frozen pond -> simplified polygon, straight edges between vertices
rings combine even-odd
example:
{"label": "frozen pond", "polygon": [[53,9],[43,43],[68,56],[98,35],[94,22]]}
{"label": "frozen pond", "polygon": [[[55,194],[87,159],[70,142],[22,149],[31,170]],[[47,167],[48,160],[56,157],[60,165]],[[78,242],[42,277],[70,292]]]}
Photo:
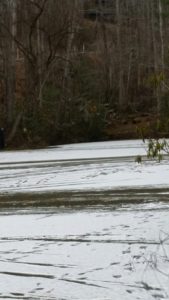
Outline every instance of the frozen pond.
{"label": "frozen pond", "polygon": [[169,205],[162,203],[154,204],[134,204],[106,207],[91,207],[83,210],[58,208],[45,211],[20,211],[13,213],[1,214],[0,219],[0,298],[5,299],[74,299],[101,299],[115,299],[119,300],[134,299],[142,299],[146,300],[155,299],[168,299],[169,291],[169,260],[167,256],[169,252],[168,236],[169,220]]}
{"label": "frozen pond", "polygon": [[0,299],[36,299],[77,300],[98,299],[117,300],[140,299],[144,300],[159,299],[169,299],[169,166],[169,162],[165,160],[160,163],[145,160],[142,164],[135,163],[135,156],[139,154],[145,155],[145,145],[140,141],[123,141],[115,142],[69,145],[40,150],[0,152],[0,295]]}
{"label": "frozen pond", "polygon": [[[143,194],[150,192],[151,196],[156,196],[158,191],[163,198],[168,198],[169,184],[169,161],[165,160],[160,163],[152,161],[146,161],[142,164],[135,163],[135,157],[139,154],[146,155],[145,144],[137,139],[136,141],[104,142],[97,143],[68,145],[39,150],[21,151],[6,151],[0,153],[0,206],[6,205],[11,200],[13,205],[15,200],[18,205],[27,205],[28,200],[35,201],[35,205],[39,202],[39,206],[45,198],[44,203],[48,200],[48,205],[56,204],[60,201],[79,200],[79,197],[84,200],[84,196],[91,201],[91,193],[94,200],[103,199],[102,195],[111,194],[109,198],[119,200],[118,193],[120,193],[120,200],[127,192],[127,199],[129,191],[137,199]],[[101,195],[98,199],[98,194]]]}

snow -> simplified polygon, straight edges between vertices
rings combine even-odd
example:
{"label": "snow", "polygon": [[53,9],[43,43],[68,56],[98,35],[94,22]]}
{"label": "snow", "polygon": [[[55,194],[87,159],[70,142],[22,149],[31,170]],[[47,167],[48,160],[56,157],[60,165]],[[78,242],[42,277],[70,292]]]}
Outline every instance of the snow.
{"label": "snow", "polygon": [[[143,163],[139,164],[135,162],[135,155],[146,155],[146,148],[143,141],[127,141],[105,142],[67,145],[38,150],[22,151],[0,151],[0,204],[11,199],[9,203],[13,205],[0,211],[0,299],[7,299],[84,300],[139,300],[169,299],[169,206],[168,202],[169,186],[169,163],[167,159],[159,163],[145,159]],[[41,208],[20,208],[12,207],[20,195],[22,201],[26,206],[28,194],[30,198],[35,195],[39,195],[37,206],[40,200],[50,204],[52,197],[57,201],[62,193],[60,206]],[[66,206],[64,200],[70,200],[74,194],[77,198],[76,205]],[[88,198],[88,206],[84,205],[82,200]],[[91,201],[95,197],[96,202]],[[45,198],[42,197],[45,192]]]}
{"label": "snow", "polygon": [[116,207],[116,210],[101,209],[77,211],[61,209],[37,212],[33,211],[28,214],[17,212],[13,215],[1,215],[0,220],[0,292],[3,298],[17,295],[15,299],[77,299],[81,300],[96,299],[115,299],[119,300],[138,299],[149,300],[154,299],[168,299],[169,288],[169,277],[161,274],[153,265],[153,257],[158,260],[158,269],[168,272],[168,263],[163,252],[169,250],[168,242],[160,243],[168,230],[169,222],[169,205],[159,205],[141,204]]}
{"label": "snow", "polygon": [[102,142],[96,143],[78,144],[66,145],[58,147],[52,147],[47,149],[24,151],[8,151],[0,153],[0,194],[33,193],[56,192],[85,191],[109,191],[121,189],[142,188],[169,188],[169,163],[165,160],[160,163],[152,161],[146,161],[141,164],[135,163],[135,156],[140,155],[145,155],[146,151],[144,142],[138,140],[134,141],[130,141]]}
{"label": "snow", "polygon": [[105,158],[120,157],[136,155],[141,154],[139,155],[145,154],[145,144],[140,140],[132,140],[130,141],[118,141],[108,142],[86,143],[76,144],[59,146],[57,147],[52,147],[44,149],[36,150],[12,151],[6,151],[0,153],[0,163],[32,162],[51,161],[71,160]]}

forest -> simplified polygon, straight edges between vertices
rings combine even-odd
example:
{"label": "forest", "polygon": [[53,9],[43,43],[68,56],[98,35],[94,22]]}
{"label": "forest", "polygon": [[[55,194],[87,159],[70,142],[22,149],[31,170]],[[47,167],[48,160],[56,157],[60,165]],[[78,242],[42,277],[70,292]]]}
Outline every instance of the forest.
{"label": "forest", "polygon": [[65,143],[104,140],[126,138],[138,138],[144,136],[168,136],[169,126],[169,0],[41,0],[0,0],[0,127],[5,128],[6,143],[8,147],[35,147]]}

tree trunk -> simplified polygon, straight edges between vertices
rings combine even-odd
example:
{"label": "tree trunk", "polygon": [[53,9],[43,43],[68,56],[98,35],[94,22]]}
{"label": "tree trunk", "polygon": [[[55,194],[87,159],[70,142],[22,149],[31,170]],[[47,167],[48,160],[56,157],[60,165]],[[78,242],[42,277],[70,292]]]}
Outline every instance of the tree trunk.
{"label": "tree trunk", "polygon": [[5,60],[6,80],[6,91],[7,111],[7,121],[9,125],[13,122],[15,106],[15,83],[16,73],[16,45],[14,39],[16,35],[16,29],[17,13],[16,15],[17,4],[16,0],[12,1],[8,0],[7,5],[7,10],[8,18],[8,23],[9,29],[13,38],[7,37],[6,38]]}
{"label": "tree trunk", "polygon": [[122,49],[121,32],[121,17],[120,4],[120,0],[116,0],[116,10],[117,28],[117,45],[118,53],[119,71],[118,87],[119,99],[119,108],[122,110],[126,109],[125,108],[124,88],[123,75],[122,56]]}

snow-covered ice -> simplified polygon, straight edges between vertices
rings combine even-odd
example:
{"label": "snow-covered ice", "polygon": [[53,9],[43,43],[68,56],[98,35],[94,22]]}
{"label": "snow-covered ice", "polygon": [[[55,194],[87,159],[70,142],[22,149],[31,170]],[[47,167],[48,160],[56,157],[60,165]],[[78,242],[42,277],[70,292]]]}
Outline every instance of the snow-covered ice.
{"label": "snow-covered ice", "polygon": [[[135,163],[135,156],[146,154],[145,144],[139,140],[135,141],[102,142],[98,143],[68,145],[38,150],[0,152],[0,203],[1,207],[0,218],[0,299],[4,299],[87,300],[137,300],[169,299],[169,206],[168,202],[169,192],[169,163],[167,159],[160,163],[146,160],[141,164]],[[34,201],[35,208],[30,208],[31,200],[35,195],[39,195]],[[52,206],[47,208],[37,206],[43,204]],[[17,200],[22,207],[16,207]],[[59,200],[61,205],[56,206]],[[76,198],[76,202],[70,201]]]}
{"label": "snow-covered ice", "polygon": [[73,160],[99,158],[103,158],[122,157],[134,155],[145,154],[145,144],[140,140],[130,140],[128,141],[99,142],[93,143],[87,143],[75,144],[63,145],[55,147],[51,147],[44,149],[37,150],[5,151],[0,153],[0,163],[32,162],[57,161]]}
{"label": "snow-covered ice", "polygon": [[68,145],[40,150],[0,152],[0,194],[31,193],[56,192],[83,191],[108,191],[120,189],[142,188],[143,191],[146,188],[169,188],[169,162],[165,160],[160,163],[152,161],[146,161],[142,164],[135,163],[135,156],[146,154],[145,144],[141,141],[137,140],[134,141],[104,142]]}
{"label": "snow-covered ice", "polygon": [[29,299],[77,299],[82,300],[101,299],[131,300],[140,299],[144,300],[161,299],[168,299],[169,293],[169,263],[167,255],[169,248],[168,242],[165,238],[169,227],[169,204],[158,203],[158,205],[148,204],[132,204],[121,207],[117,206],[115,210],[109,209],[98,209],[74,210],[54,209],[47,211],[34,211],[24,214],[20,211],[12,215],[0,215],[0,298]]}

